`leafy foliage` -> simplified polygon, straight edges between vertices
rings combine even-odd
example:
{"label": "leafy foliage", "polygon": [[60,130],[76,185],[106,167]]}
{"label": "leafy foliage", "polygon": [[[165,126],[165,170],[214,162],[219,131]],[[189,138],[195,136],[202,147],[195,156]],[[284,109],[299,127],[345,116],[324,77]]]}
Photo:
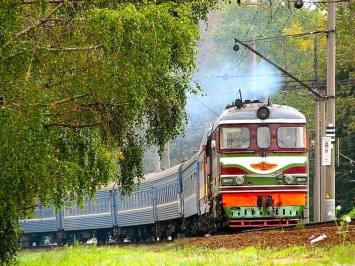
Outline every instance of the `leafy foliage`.
{"label": "leafy foliage", "polygon": [[[199,34],[197,22],[213,7],[215,1],[160,1],[156,2],[140,1],[37,1],[24,1],[8,0],[0,4],[0,119],[2,126],[0,137],[1,144],[0,151],[0,227],[4,228],[0,236],[1,246],[8,245],[7,237],[11,238],[10,252],[1,249],[0,262],[8,263],[16,250],[15,240],[18,222],[13,222],[30,216],[36,203],[53,204],[59,209],[67,200],[77,197],[80,201],[85,194],[92,196],[99,187],[113,181],[118,184],[123,193],[130,193],[143,176],[142,162],[144,146],[154,145],[163,150],[165,143],[182,132],[186,115],[184,108],[186,101],[186,93],[196,91],[189,83],[195,66],[195,56]],[[11,219],[1,216],[9,212]]]}
{"label": "leafy foliage", "polygon": [[1,224],[0,231],[1,243],[0,247],[1,261],[0,259],[1,265],[12,264],[16,263],[16,254],[20,248],[18,240],[22,230],[19,229],[19,221],[17,216],[9,212],[1,215],[0,218],[0,226]]}
{"label": "leafy foliage", "polygon": [[[338,203],[343,207],[341,211],[345,213],[352,210],[355,204],[354,194],[355,192],[355,171],[353,161],[355,158],[354,152],[355,144],[355,110],[354,106],[355,96],[355,85],[336,87],[336,136],[340,141],[340,148],[339,146],[340,156],[339,165],[336,170],[337,171],[336,180],[336,196]],[[353,52],[354,48],[353,35],[354,37],[354,22],[353,17],[355,10],[355,3],[351,2],[337,3],[337,10],[336,31],[337,35],[336,44],[336,80],[354,80],[355,76],[355,57]]]}

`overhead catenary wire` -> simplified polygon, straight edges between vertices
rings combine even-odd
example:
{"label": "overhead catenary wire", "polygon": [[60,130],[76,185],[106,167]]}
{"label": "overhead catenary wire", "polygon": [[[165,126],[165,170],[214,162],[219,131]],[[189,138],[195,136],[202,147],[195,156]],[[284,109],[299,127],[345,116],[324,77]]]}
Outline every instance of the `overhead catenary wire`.
{"label": "overhead catenary wire", "polygon": [[[255,21],[260,9],[260,6],[257,6],[257,9],[252,20],[249,24],[249,26],[247,30],[244,35],[243,39],[245,39],[252,27]],[[239,57],[240,58],[238,62],[235,65],[232,70],[232,71],[237,68],[238,68],[248,55],[249,54],[245,53],[245,50],[243,50]]]}
{"label": "overhead catenary wire", "polygon": [[[265,33],[267,28],[269,28],[271,23],[273,22],[276,15],[280,9],[280,7],[283,7],[282,3],[279,3],[279,4],[274,13],[272,14],[271,19],[269,19],[267,24],[266,24],[264,28],[254,41],[258,41],[262,38],[259,38]],[[287,18],[285,22],[279,31],[280,35],[294,13],[292,9],[290,9],[290,14]],[[235,68],[237,68],[244,60],[247,56],[246,54],[236,65]],[[248,34],[251,27],[250,25],[249,28],[243,39],[245,39],[246,34]],[[258,64],[254,67],[257,68],[261,61],[262,60],[258,60]],[[253,23],[255,20],[255,15],[252,21]],[[245,51],[244,49],[241,55],[242,56]],[[249,40],[246,42],[250,43],[251,41]],[[266,39],[268,38],[263,38]],[[280,36],[282,36],[281,34]],[[259,7],[258,8],[259,10]]]}
{"label": "overhead catenary wire", "polygon": [[[254,40],[256,41],[261,41],[272,40],[280,38],[291,38],[302,37],[314,35],[315,34],[326,33],[330,32],[327,30],[319,30],[321,31],[316,31],[304,33],[294,34],[286,35],[272,36],[274,37],[260,38]],[[246,40],[242,42],[249,43],[251,43],[250,39],[249,41]]]}
{"label": "overhead catenary wire", "polygon": [[352,1],[350,0],[336,0],[332,1],[304,1],[302,2],[316,4],[321,3],[322,5],[322,3],[326,4],[333,3],[350,2]]}
{"label": "overhead catenary wire", "polygon": [[352,159],[348,157],[341,153],[338,154],[343,157],[348,160],[349,160],[349,164],[352,166],[354,166],[355,164],[355,160]]}

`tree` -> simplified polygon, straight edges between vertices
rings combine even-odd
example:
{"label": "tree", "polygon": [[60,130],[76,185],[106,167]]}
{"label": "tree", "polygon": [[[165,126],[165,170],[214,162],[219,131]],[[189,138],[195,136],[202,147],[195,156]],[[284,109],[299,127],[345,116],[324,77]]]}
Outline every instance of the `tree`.
{"label": "tree", "polygon": [[[340,156],[339,165],[336,170],[336,197],[337,201],[342,207],[342,213],[347,213],[353,209],[355,202],[355,181],[354,161],[355,157],[354,151],[355,145],[355,109],[354,105],[355,97],[355,85],[336,87],[336,136],[340,141]],[[355,23],[353,18],[355,10],[355,2],[342,2],[337,4],[336,32],[337,36],[336,43],[336,80],[353,80],[355,77],[355,57],[353,52],[355,48],[353,40]]]}
{"label": "tree", "polygon": [[112,181],[117,182],[123,193],[130,193],[143,177],[142,160],[144,147],[154,145],[162,150],[166,142],[182,132],[186,115],[184,108],[186,101],[186,93],[196,91],[189,83],[195,66],[195,57],[199,33],[197,23],[213,6],[215,1],[159,1],[152,3],[145,1],[75,1],[53,0],[24,1],[8,0],[0,4],[0,119],[1,123],[0,140],[0,199],[0,260],[3,265],[12,262],[18,248],[17,242],[19,234],[18,221],[30,216],[36,203],[51,204],[59,208],[69,199],[76,198],[80,199],[86,194],[92,196],[99,187]]}

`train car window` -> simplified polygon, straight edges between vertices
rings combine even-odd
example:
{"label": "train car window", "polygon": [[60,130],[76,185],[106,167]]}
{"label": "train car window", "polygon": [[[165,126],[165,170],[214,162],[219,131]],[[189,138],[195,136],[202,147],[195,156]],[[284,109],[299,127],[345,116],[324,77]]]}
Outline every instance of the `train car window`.
{"label": "train car window", "polygon": [[127,195],[125,198],[125,209],[130,209],[131,207],[131,197]]}
{"label": "train car window", "polygon": [[257,144],[259,148],[269,148],[270,146],[270,139],[271,134],[270,133],[270,129],[268,127],[262,126],[264,127],[259,127],[257,130]]}
{"label": "train car window", "polygon": [[165,203],[170,202],[170,196],[169,198],[170,192],[169,194],[170,190],[170,186],[167,186],[165,190],[166,190],[165,195],[165,201],[164,199]]}
{"label": "train car window", "polygon": [[173,193],[174,185],[170,186],[169,187],[169,202],[175,201],[174,200]]}
{"label": "train car window", "polygon": [[144,192],[141,192],[140,195],[140,207],[146,206],[145,205],[144,196]]}
{"label": "train car window", "polygon": [[192,174],[185,178],[184,180],[184,190],[185,196],[188,196],[194,193],[195,191],[195,182],[193,178],[193,175]]}
{"label": "train car window", "polygon": [[34,212],[34,218],[48,218],[55,217],[55,213],[53,208],[51,207],[49,208],[42,205],[38,205],[40,206],[37,206],[35,211]]}
{"label": "train car window", "polygon": [[220,145],[222,149],[244,149],[249,148],[250,144],[250,130],[246,127],[230,127],[226,128],[221,128],[220,141]]}
{"label": "train car window", "polygon": [[306,148],[306,131],[305,127],[301,126],[297,127],[279,127],[277,130],[277,142],[279,147],[282,148]]}
{"label": "train car window", "polygon": [[162,202],[162,189],[158,189],[157,191],[158,193],[157,204],[161,204]]}

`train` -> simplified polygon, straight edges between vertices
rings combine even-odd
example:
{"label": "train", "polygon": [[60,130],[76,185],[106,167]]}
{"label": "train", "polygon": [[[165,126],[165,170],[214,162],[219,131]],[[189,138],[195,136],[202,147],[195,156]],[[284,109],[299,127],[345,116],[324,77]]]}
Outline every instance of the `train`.
{"label": "train", "polygon": [[21,243],[26,246],[68,244],[77,241],[81,243],[108,243],[168,240],[184,236],[201,236],[228,230],[295,225],[304,221],[308,206],[309,162],[308,155],[310,144],[306,118],[299,110],[289,106],[256,100],[246,100],[238,99],[229,104],[204,135],[198,151],[188,160],[165,170],[147,174],[139,186],[129,195],[122,195],[118,186],[112,185],[99,190],[93,198],[87,198],[84,203],[84,207],[79,207],[74,200],[71,205],[57,212],[51,207],[38,204],[31,219],[27,219],[20,222],[23,232]]}

